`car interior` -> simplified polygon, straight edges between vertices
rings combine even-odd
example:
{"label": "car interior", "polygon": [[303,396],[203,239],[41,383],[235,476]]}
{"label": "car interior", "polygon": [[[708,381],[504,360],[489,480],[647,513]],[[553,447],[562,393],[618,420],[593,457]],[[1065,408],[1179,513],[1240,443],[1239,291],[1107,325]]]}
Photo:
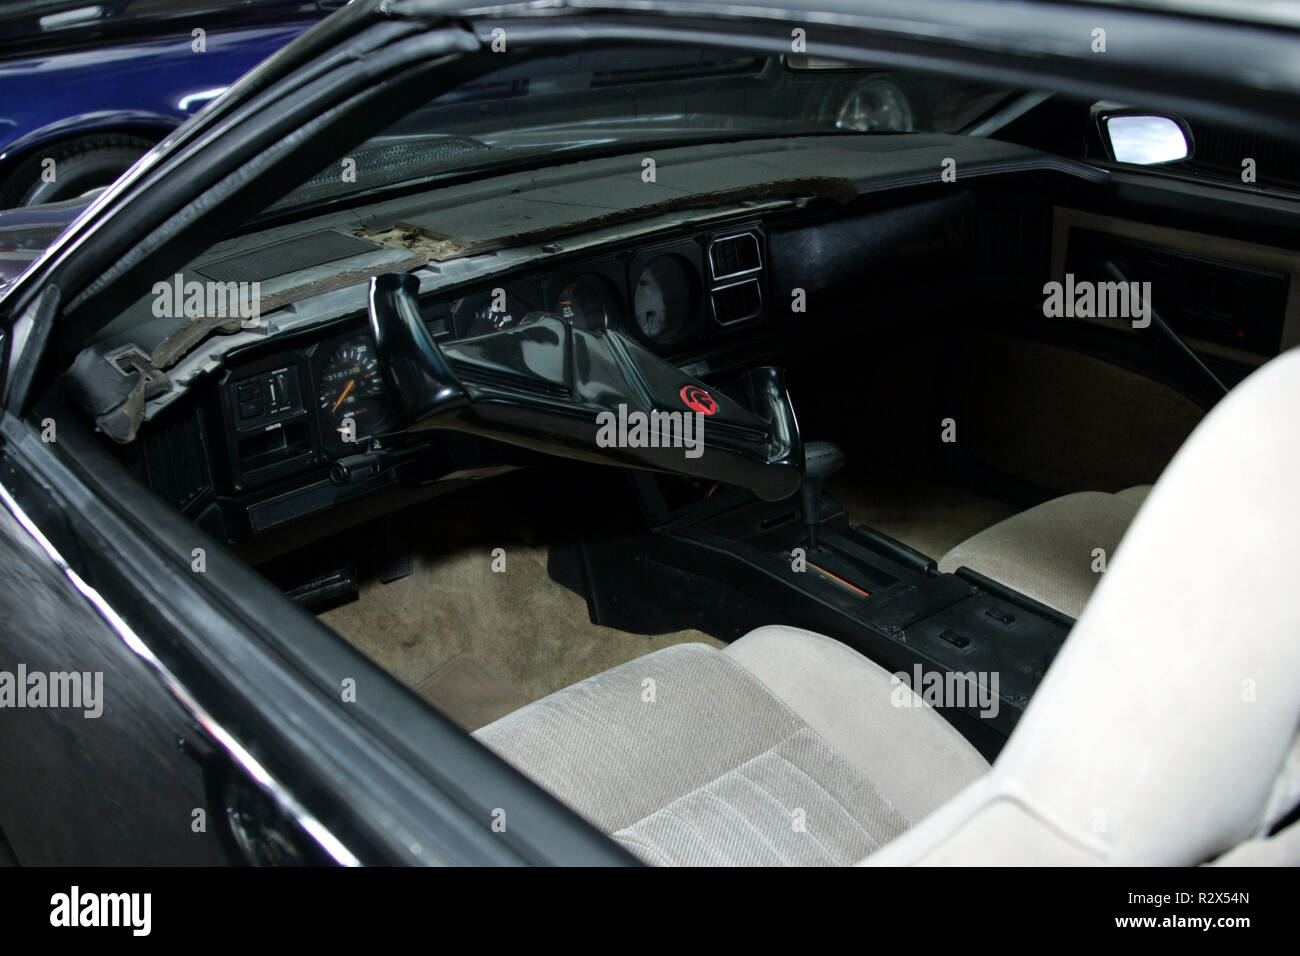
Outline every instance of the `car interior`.
{"label": "car interior", "polygon": [[[1281,712],[1232,710],[1201,685],[1203,708],[1168,718],[1187,697],[1152,693],[1123,663],[1149,676],[1209,660],[1187,595],[1251,573],[1255,558],[1228,562],[1246,498],[1267,499],[1270,473],[1246,465],[1286,424],[1255,412],[1295,404],[1295,360],[1279,355],[1300,342],[1300,241],[1293,199],[1230,181],[1243,142],[1283,151],[1264,136],[1193,123],[1195,158],[1160,169],[1123,164],[1109,156],[1098,104],[907,74],[767,58],[741,63],[696,51],[691,64],[738,104],[771,83],[798,100],[803,126],[674,129],[653,140],[557,155],[560,127],[543,116],[526,130],[508,110],[428,144],[412,131],[520,81],[489,78],[340,158],[357,176],[340,192],[337,160],[102,327],[77,355],[36,416],[78,420],[137,480],[408,688],[648,863],[843,863],[991,859],[1003,862],[1210,861],[1244,825],[1260,846],[1294,821],[1294,779],[1242,752],[1237,768],[1175,760],[1165,718],[1192,734],[1272,733]],[[1147,283],[1147,313],[1048,315],[1051,283]],[[694,413],[702,445],[593,440],[593,415]],[[591,65],[587,90],[680,98],[672,63],[639,75]],[[1181,826],[1170,810],[1225,772],[1253,782],[1211,822]],[[191,302],[199,286],[259,290],[253,319]],[[1061,789],[1076,818],[1052,819],[1034,788]],[[1163,614],[1181,634],[1134,641],[1134,629]],[[405,185],[354,191],[398,168]],[[925,674],[962,693],[928,700]],[[1267,657],[1243,639],[1243,670]],[[562,102],[573,85],[531,91]],[[508,145],[485,133],[513,120]],[[1224,561],[1187,564],[1222,544]],[[1242,602],[1244,629],[1265,602]],[[1126,706],[1095,704],[1099,686]]]}

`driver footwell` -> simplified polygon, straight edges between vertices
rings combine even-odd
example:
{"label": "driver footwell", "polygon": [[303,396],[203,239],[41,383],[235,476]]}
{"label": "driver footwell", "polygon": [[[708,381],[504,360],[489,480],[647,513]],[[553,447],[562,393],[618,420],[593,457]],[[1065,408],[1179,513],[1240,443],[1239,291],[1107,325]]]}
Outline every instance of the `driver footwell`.
{"label": "driver footwell", "polygon": [[475,488],[403,512],[390,524],[385,549],[410,549],[411,574],[385,583],[378,570],[361,569],[358,598],[319,614],[320,620],[467,729],[475,729],[519,706],[642,655],[676,643],[698,641],[721,647],[723,643],[694,629],[651,637],[590,623],[586,600],[554,582],[547,574],[548,535],[538,530],[532,514],[539,500],[528,494],[527,472],[486,482]]}

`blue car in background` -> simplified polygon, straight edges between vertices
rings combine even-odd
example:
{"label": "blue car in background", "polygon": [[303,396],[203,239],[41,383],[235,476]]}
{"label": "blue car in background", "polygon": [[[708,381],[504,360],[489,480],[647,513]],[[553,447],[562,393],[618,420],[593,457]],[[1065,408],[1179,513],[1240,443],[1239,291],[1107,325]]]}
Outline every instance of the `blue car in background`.
{"label": "blue car in background", "polygon": [[74,198],[113,181],[155,143],[222,92],[233,81],[342,4],[344,0],[122,0],[96,3],[85,0],[12,0],[0,6],[0,209]]}

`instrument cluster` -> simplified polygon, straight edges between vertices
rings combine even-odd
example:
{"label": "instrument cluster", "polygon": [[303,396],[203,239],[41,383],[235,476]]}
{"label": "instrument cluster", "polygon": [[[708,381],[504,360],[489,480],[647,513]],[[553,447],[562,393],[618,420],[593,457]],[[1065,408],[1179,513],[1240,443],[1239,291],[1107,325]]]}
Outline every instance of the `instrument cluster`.
{"label": "instrument cluster", "polygon": [[680,354],[725,328],[758,319],[763,311],[763,238],[757,225],[740,231],[661,243],[560,268],[548,274],[509,279],[496,286],[476,286],[458,295],[437,297],[423,306],[424,316],[435,337],[467,338],[491,333],[518,324],[532,311],[548,311],[585,330],[612,328],[629,333],[656,352],[669,357]]}

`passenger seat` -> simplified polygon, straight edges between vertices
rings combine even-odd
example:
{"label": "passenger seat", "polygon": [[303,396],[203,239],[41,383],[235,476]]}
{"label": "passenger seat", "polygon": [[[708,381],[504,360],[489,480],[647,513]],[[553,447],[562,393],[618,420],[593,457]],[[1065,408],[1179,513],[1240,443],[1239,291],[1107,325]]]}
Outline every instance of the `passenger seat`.
{"label": "passenger seat", "polygon": [[1077,619],[1119,543],[1152,486],[1143,484],[1113,494],[1101,492],[1081,492],[1058,497],[999,522],[956,546],[939,560],[939,570],[951,573],[964,566]]}

